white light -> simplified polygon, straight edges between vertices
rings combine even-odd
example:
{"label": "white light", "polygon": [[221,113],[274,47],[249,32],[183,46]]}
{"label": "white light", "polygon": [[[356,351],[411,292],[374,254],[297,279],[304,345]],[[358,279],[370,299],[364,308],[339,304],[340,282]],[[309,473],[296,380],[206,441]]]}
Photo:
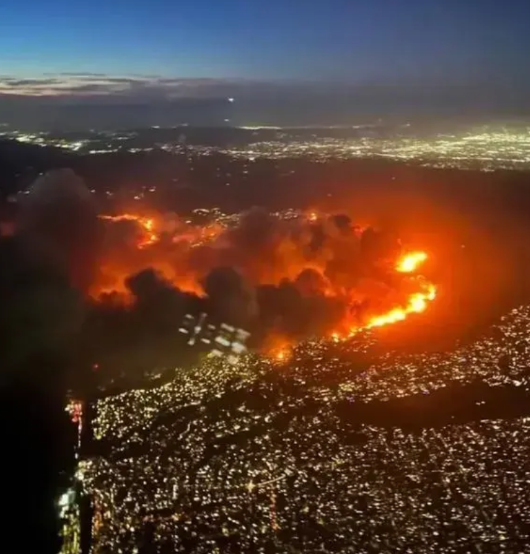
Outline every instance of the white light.
{"label": "white light", "polygon": [[234,102],[234,98],[233,97],[229,97],[228,100],[231,104],[232,103]]}

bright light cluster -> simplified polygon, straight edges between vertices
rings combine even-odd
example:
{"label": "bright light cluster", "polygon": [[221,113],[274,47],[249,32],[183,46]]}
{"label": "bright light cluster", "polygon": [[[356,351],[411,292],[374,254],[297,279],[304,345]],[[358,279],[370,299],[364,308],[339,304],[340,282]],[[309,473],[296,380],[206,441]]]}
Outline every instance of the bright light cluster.
{"label": "bright light cluster", "polygon": [[527,417],[512,421],[492,420],[413,433],[367,426],[347,428],[344,421],[329,412],[299,414],[280,429],[278,415],[269,420],[240,407],[238,419],[218,423],[207,417],[208,430],[201,433],[199,423],[177,434],[178,425],[163,425],[148,443],[149,453],[138,457],[126,456],[93,463],[86,468],[88,486],[95,498],[97,524],[92,552],[131,552],[147,522],[155,524],[155,539],[159,544],[170,543],[175,552],[217,552],[227,545],[238,545],[243,551],[272,552],[316,552],[323,544],[326,552],[363,552],[368,535],[377,552],[403,552],[409,543],[417,544],[421,552],[462,552],[463,547],[497,545],[506,548],[498,552],[513,552],[519,541],[527,541],[530,517],[524,510],[528,488],[526,466],[530,443],[530,421]]}
{"label": "bright light cluster", "polygon": [[417,429],[367,425],[350,416],[354,407],[478,381],[500,391],[505,384],[528,391],[530,359],[530,307],[514,310],[486,338],[452,352],[406,356],[394,354],[378,355],[372,334],[357,335],[348,342],[321,341],[299,345],[284,362],[244,355],[236,365],[212,357],[190,370],[177,370],[173,381],[159,388],[133,391],[98,401],[94,428],[102,456],[82,462],[82,480],[94,501],[93,554],[131,552],[144,538],[151,523],[155,543],[169,551],[203,553],[232,551],[273,552],[404,552],[414,544],[414,552],[426,553],[475,551],[522,552],[529,542],[530,516],[525,509],[529,493],[530,419],[488,420],[423,429],[419,412]]}
{"label": "bright light cluster", "polygon": [[252,160],[259,158],[279,159],[284,158],[310,158],[324,163],[332,159],[373,158],[382,158],[400,161],[411,161],[428,166],[445,168],[476,169],[487,171],[498,169],[524,169],[530,166],[529,146],[530,142],[530,128],[526,126],[511,128],[485,126],[462,133],[458,132],[438,133],[428,137],[414,134],[412,126],[408,132],[399,132],[380,137],[376,133],[354,137],[339,138],[324,136],[302,139],[293,136],[291,140],[269,140],[255,141],[248,145],[224,149],[223,152],[235,157]]}
{"label": "bright light cluster", "polygon": [[[242,128],[254,132],[248,143],[240,146],[222,147],[189,143],[183,145],[178,132],[172,140],[162,139],[156,143],[156,147],[175,154],[192,153],[196,156],[209,156],[218,152],[253,162],[258,158],[278,159],[287,158],[310,158],[316,161],[325,162],[331,159],[376,158],[418,162],[424,165],[444,168],[477,169],[488,171],[499,169],[527,169],[530,165],[530,128],[525,123],[513,125],[489,125],[453,131],[445,130],[425,136],[414,124],[401,126],[397,128],[372,126],[365,128],[350,128],[351,134],[339,137],[328,134],[330,129],[323,128],[303,137],[295,130],[268,127],[267,136],[259,136],[263,126]],[[53,136],[49,133],[37,133],[29,134],[17,131],[5,131],[0,134],[21,142],[59,147],[83,153],[98,154],[120,151],[133,153],[154,151],[154,144],[137,143],[135,139],[141,137],[142,133],[121,131],[113,132],[89,133],[81,140],[63,136]],[[271,129],[276,131],[271,139]]]}

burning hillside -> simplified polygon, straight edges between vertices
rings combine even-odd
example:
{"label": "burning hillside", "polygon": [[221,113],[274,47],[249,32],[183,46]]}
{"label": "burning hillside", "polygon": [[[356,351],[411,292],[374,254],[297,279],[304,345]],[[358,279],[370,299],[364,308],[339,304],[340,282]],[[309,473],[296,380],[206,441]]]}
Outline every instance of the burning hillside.
{"label": "burning hillside", "polygon": [[[184,220],[174,215],[150,214],[146,215],[126,214],[101,216],[104,227],[104,240],[99,262],[99,271],[90,293],[101,303],[126,303],[130,310],[151,304],[148,317],[178,320],[187,310],[202,310],[211,314],[212,318],[250,329],[259,345],[268,337],[282,337],[289,341],[316,335],[333,337],[338,340],[364,328],[378,327],[401,321],[411,314],[423,312],[436,295],[436,288],[420,272],[427,259],[427,253],[419,251],[406,252],[398,238],[387,232],[356,226],[347,215],[321,215],[291,212],[270,214],[260,209],[254,209],[235,217],[207,221]],[[159,313],[154,307],[159,302]]]}
{"label": "burning hillside", "polygon": [[[145,210],[97,216],[97,209],[89,192],[71,171],[48,173],[31,188],[15,221],[16,240],[37,251],[76,288],[86,292],[78,353],[82,361],[111,369],[118,375],[159,367],[171,367],[188,357],[191,363],[204,346],[220,340],[221,324],[231,326],[230,337],[221,337],[229,345],[237,344],[234,335],[247,337],[246,346],[274,354],[284,352],[285,347],[317,336],[340,342],[363,329],[387,326],[425,311],[436,294],[436,288],[426,277],[430,269],[427,253],[404,246],[394,233],[356,224],[348,215],[289,210],[272,214],[256,208],[240,214],[226,215],[216,210],[196,210],[186,217]],[[186,342],[201,348],[182,348]]]}

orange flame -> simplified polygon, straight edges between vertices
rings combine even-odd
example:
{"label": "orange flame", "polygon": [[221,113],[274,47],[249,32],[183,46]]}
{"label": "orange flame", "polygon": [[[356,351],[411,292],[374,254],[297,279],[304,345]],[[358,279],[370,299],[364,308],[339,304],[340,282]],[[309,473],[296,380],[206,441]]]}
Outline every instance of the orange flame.
{"label": "orange flame", "polygon": [[[394,271],[409,282],[416,283],[417,288],[404,300],[402,305],[395,306],[386,313],[374,314],[359,325],[350,320],[342,323],[339,329],[329,335],[329,340],[336,343],[342,342],[365,329],[370,329],[392,324],[405,320],[410,314],[418,314],[426,311],[430,303],[435,299],[437,292],[435,285],[427,282],[423,276],[416,273],[428,258],[427,253],[422,251],[409,251],[396,260]],[[146,249],[158,243],[162,229],[167,233],[165,223],[158,218],[150,215],[138,215],[134,213],[126,213],[118,215],[100,215],[102,219],[113,221],[135,221],[141,230],[137,245],[138,249]],[[199,228],[191,225],[181,225],[172,238],[175,243],[183,241],[191,248],[216,240],[225,230],[224,225],[214,222]],[[177,274],[161,262],[155,265],[171,282],[173,282],[181,289],[201,295],[205,294],[195,274]],[[264,349],[270,357],[278,362],[286,362],[291,354],[290,345],[283,338],[280,342],[276,341],[274,347]],[[94,287],[94,295],[106,291],[126,292],[123,284],[119,288],[115,282],[123,282],[119,266],[116,270],[116,278],[110,279],[114,283],[105,287],[100,284]],[[302,268],[294,261],[289,267],[289,277],[293,278],[299,274]],[[305,215],[309,222],[319,221],[320,214],[316,211],[309,211]],[[338,293],[331,283],[324,291],[326,295],[333,296]],[[275,274],[269,281],[276,282],[280,280]],[[117,266],[111,264],[111,268]]]}
{"label": "orange flame", "polygon": [[121,214],[117,216],[100,215],[100,218],[116,222],[117,221],[135,221],[142,227],[145,233],[144,237],[138,242],[138,248],[145,248],[157,242],[159,238],[155,228],[155,219],[132,214]]}
{"label": "orange flame", "polygon": [[[329,338],[332,342],[337,343],[350,338],[362,330],[375,328],[396,323],[403,321],[411,314],[424,312],[428,307],[429,303],[436,298],[437,290],[435,284],[422,282],[421,286],[422,290],[410,295],[405,306],[393,308],[388,312],[384,314],[373,316],[365,325],[358,327],[352,327],[347,334],[342,335],[336,331],[330,334]],[[396,262],[395,270],[400,273],[412,273],[416,271],[422,263],[428,259],[426,252],[412,252],[404,255]],[[287,351],[284,346],[281,351],[276,351],[274,355],[275,359],[279,361],[287,359]]]}
{"label": "orange flame", "polygon": [[[394,308],[387,313],[371,318],[364,328],[371,328],[378,327],[402,321],[409,315],[415,313],[422,313],[427,309],[428,303],[435,299],[436,295],[436,287],[432,284],[426,284],[424,290],[410,295],[407,304],[403,307]],[[418,268],[428,257],[426,253],[420,251],[406,254],[399,259],[396,265],[396,271],[403,273],[411,273],[417,270]]]}
{"label": "orange flame", "polygon": [[403,273],[411,273],[415,271],[423,262],[427,260],[427,253],[419,251],[406,254],[399,260],[396,266],[396,271]]}
{"label": "orange flame", "polygon": [[372,318],[364,328],[369,328],[380,327],[385,325],[403,321],[409,315],[413,313],[422,313],[427,309],[428,303],[436,298],[436,289],[433,285],[429,285],[427,290],[424,292],[415,293],[410,296],[406,306],[402,308],[396,308],[385,314],[378,316]]}
{"label": "orange flame", "polygon": [[292,345],[283,345],[283,346],[271,349],[268,349],[262,354],[272,361],[277,363],[282,364],[286,362],[291,358],[292,352]]}

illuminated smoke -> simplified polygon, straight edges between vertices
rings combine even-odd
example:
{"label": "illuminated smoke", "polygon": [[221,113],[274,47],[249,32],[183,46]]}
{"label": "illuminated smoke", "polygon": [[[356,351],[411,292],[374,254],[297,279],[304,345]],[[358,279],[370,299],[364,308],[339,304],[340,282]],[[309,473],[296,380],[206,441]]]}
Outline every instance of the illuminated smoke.
{"label": "illuminated smoke", "polygon": [[[410,315],[424,312],[436,295],[436,288],[419,273],[428,258],[422,251],[404,252],[398,237],[375,229],[356,227],[346,214],[325,215],[313,213],[289,217],[271,214],[261,209],[253,209],[226,222],[220,221],[198,225],[174,216],[129,214],[102,217],[106,230],[99,267],[100,271],[92,287],[93,296],[116,291],[134,307],[139,297],[131,288],[131,276],[150,268],[162,280],[151,280],[153,289],[160,284],[164,291],[169,287],[193,295],[202,302],[201,307],[216,319],[252,330],[254,339],[269,351],[288,357],[288,345],[312,336],[333,336],[335,341],[346,338],[362,329],[379,327],[402,321]],[[184,307],[174,312],[174,318],[181,317]]]}
{"label": "illuminated smoke", "polygon": [[436,295],[436,287],[432,284],[423,285],[425,290],[410,295],[405,306],[392,309],[392,310],[384,314],[376,316],[370,319],[366,327],[367,328],[379,327],[405,320],[407,316],[411,314],[424,312],[427,308],[429,303],[435,299]]}

